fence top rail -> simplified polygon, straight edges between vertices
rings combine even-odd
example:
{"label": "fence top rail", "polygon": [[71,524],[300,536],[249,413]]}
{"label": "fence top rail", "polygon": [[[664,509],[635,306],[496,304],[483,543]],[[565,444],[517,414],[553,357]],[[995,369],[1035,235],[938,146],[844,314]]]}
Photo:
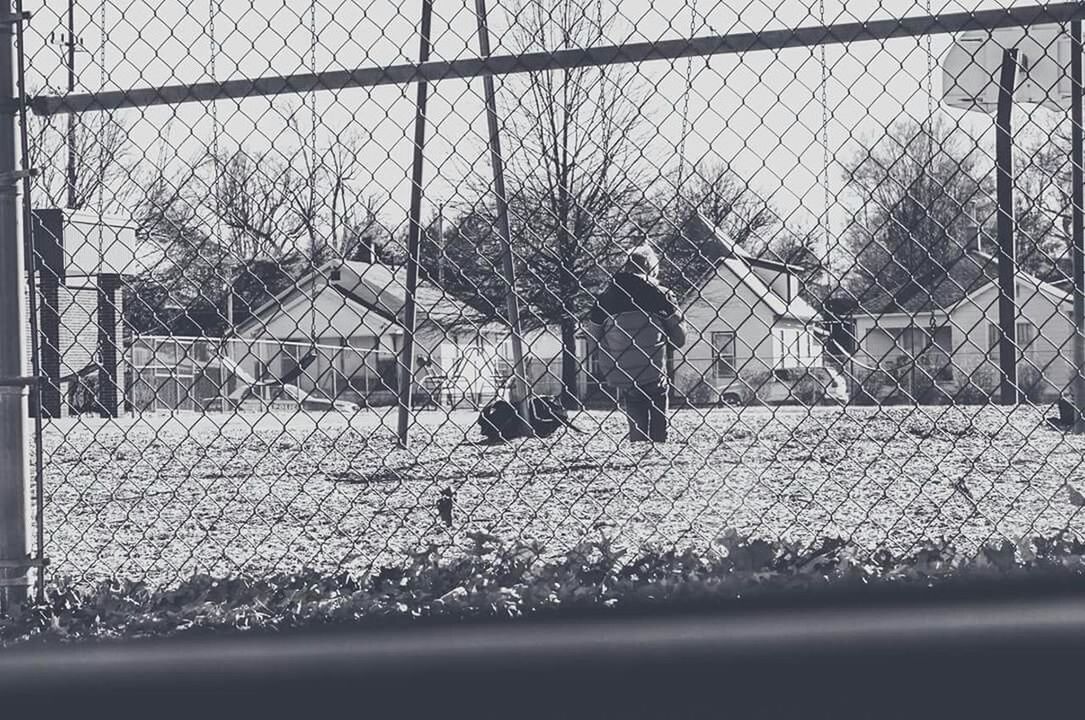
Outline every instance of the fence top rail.
{"label": "fence top rail", "polygon": [[142,88],[105,92],[38,96],[29,102],[36,115],[47,116],[275,95],[446,80],[641,62],[848,43],[930,35],[1066,22],[1085,19],[1085,2],[1067,2],[1042,5],[959,12],[709,36],[539,52],[346,70]]}
{"label": "fence top rail", "polygon": [[202,343],[209,347],[220,346],[226,344],[251,347],[259,345],[285,347],[295,347],[318,350],[343,351],[351,351],[361,354],[380,353],[395,355],[394,351],[381,348],[360,347],[348,344],[343,345],[316,343],[306,340],[282,340],[275,338],[250,338],[232,337],[226,338],[206,336],[158,335],[136,335],[126,341],[128,347],[150,350],[152,345],[194,345]]}

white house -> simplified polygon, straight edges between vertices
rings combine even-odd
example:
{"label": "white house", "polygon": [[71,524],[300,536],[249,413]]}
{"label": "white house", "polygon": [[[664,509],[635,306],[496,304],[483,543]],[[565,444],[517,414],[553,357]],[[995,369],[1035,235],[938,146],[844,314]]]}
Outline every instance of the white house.
{"label": "white house", "polygon": [[675,356],[675,382],[679,390],[687,392],[695,385],[703,383],[716,387],[728,384],[737,377],[782,367],[817,367],[823,363],[823,345],[819,314],[800,294],[799,268],[753,256],[729,240],[702,217],[697,218],[715,237],[724,254],[697,291],[691,293],[683,307],[688,329],[687,345]]}
{"label": "white house", "polygon": [[[332,260],[256,310],[235,332],[245,340],[239,361],[255,378],[288,375],[305,359],[311,359],[295,382],[302,391],[369,404],[394,403],[400,355],[405,335],[403,323],[406,300],[406,270],[378,264]],[[415,372],[418,392],[432,391],[438,383],[446,396],[477,403],[495,395],[508,371],[507,333],[500,325],[484,322],[472,309],[420,278],[416,294]]]}
{"label": "white house", "polygon": [[[896,378],[906,392],[920,384],[941,389],[949,396],[968,383],[991,393],[999,384],[999,297],[997,259],[978,250],[969,250],[943,270],[934,272],[891,295],[863,303],[865,309],[855,316],[855,333],[858,343],[855,374],[870,384],[871,370],[880,370]],[[1073,376],[1071,341],[1073,335],[1071,294],[1024,271],[1019,271],[1016,288],[1018,309],[1016,323],[1019,387],[1035,399],[1049,399],[1061,395]]]}

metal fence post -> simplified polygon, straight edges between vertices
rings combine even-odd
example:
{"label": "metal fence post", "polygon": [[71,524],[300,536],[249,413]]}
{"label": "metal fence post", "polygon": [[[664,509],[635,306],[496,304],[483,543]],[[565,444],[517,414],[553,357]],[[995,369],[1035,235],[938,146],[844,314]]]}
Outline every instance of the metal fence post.
{"label": "metal fence post", "polygon": [[1073,357],[1075,369],[1073,389],[1074,402],[1078,412],[1075,432],[1085,433],[1085,223],[1082,218],[1085,205],[1085,173],[1083,153],[1082,62],[1082,21],[1072,21],[1071,26],[1072,121],[1072,274],[1073,310],[1074,328]]}
{"label": "metal fence post", "polygon": [[[404,331],[399,370],[397,439],[401,449],[409,446],[409,430],[414,378],[414,353],[416,324],[416,297],[419,261],[421,204],[423,189],[424,153],[428,83],[424,79],[418,83],[417,90],[412,182],[409,217],[406,287],[403,324]],[[420,47],[419,62],[428,62],[430,50],[430,32],[432,13],[432,0],[423,0],[420,33]]]}
{"label": "metal fence post", "polygon": [[[511,346],[513,357],[513,380],[510,392],[510,400],[517,408],[524,427],[530,428],[530,413],[526,372],[523,354],[521,328],[515,282],[515,270],[506,191],[504,183],[504,170],[493,76],[488,72],[483,77],[488,126],[488,135],[496,201],[497,227],[502,243],[502,270],[507,289],[507,302],[508,322],[511,328]],[[491,56],[485,0],[476,0],[476,10],[481,58],[486,62]]]}
{"label": "metal fence post", "polygon": [[26,362],[24,326],[26,286],[21,242],[16,164],[16,140],[15,119],[18,109],[14,88],[12,2],[5,0],[0,6],[0,98],[0,378],[7,378],[0,385],[0,611],[9,612],[26,600],[26,581],[29,543],[28,526],[29,457],[25,434],[28,410],[26,383],[18,380],[24,375]]}
{"label": "metal fence post", "polygon": [[1016,258],[1016,233],[1013,202],[1013,171],[1011,122],[1013,103],[1013,91],[1016,84],[1017,49],[1006,49],[1003,53],[999,90],[996,130],[997,200],[998,209],[997,218],[998,246],[999,305],[1001,386],[1000,400],[1002,405],[1015,406],[1019,400],[1017,377],[1018,350],[1016,339],[1017,308],[1016,303],[1017,267]]}

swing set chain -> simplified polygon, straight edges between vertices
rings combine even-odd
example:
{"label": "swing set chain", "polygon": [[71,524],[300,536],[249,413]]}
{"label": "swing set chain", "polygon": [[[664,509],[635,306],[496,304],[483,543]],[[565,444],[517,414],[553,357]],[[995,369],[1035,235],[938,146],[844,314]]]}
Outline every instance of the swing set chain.
{"label": "swing set chain", "polygon": [[[687,162],[686,153],[689,128],[689,118],[690,96],[693,91],[693,57],[689,56],[687,62],[683,103],[682,118],[676,187],[676,210],[681,212],[683,186]],[[689,38],[693,38],[696,31],[697,7],[697,0],[684,0],[684,5],[689,11],[690,18],[689,31]]]}
{"label": "swing set chain", "polygon": [[[208,0],[208,32],[210,53],[208,70],[212,82],[218,82],[216,62],[219,50],[215,30],[215,20],[221,8],[220,0]],[[217,195],[219,190],[218,185],[218,167],[220,160],[219,136],[220,132],[216,102],[212,101],[209,108],[212,122],[212,156],[216,171],[215,190]],[[216,213],[217,217],[222,213]]]}
{"label": "swing set chain", "polygon": [[[318,163],[317,152],[318,152],[317,135],[319,122],[318,117],[317,92],[312,92],[310,96],[311,126],[310,149],[311,154],[310,189],[310,201],[316,203],[316,179]],[[317,76],[317,52],[318,36],[316,0],[311,0],[309,8],[310,52],[310,68],[313,75]],[[310,310],[310,335],[312,346],[312,352],[316,351],[318,341],[317,334],[316,302],[314,285],[314,295]],[[316,257],[311,259],[315,263]]]}
{"label": "swing set chain", "polygon": [[[829,135],[830,116],[828,102],[828,92],[829,76],[826,45],[822,44],[819,49],[820,54],[821,82],[820,88],[822,113],[821,134],[821,141],[823,152],[822,179],[824,208],[821,221],[825,246],[826,258],[831,251],[833,242],[831,235],[831,217],[830,210],[832,205],[831,188],[831,169]],[[826,25],[825,0],[819,0],[819,19],[822,26]]]}

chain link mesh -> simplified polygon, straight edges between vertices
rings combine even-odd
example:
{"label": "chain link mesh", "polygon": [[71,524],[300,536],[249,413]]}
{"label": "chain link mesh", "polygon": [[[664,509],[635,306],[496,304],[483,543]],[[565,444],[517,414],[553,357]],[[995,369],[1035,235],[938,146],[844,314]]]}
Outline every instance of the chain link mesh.
{"label": "chain link mesh", "polygon": [[[115,575],[164,586],[198,572],[365,569],[398,560],[419,545],[460,546],[478,531],[558,554],[603,531],[622,547],[707,545],[729,529],[806,544],[828,534],[900,552],[939,537],[965,547],[1035,533],[1078,532],[1085,440],[1048,416],[1073,419],[1077,329],[1072,211],[1069,33],[1070,4],[1042,8],[1028,27],[964,32],[986,9],[1038,10],[1032,3],[793,0],[769,2],[550,0],[492,2],[487,15],[493,58],[521,58],[530,70],[494,76],[515,283],[507,284],[481,77],[454,65],[479,56],[478,5],[464,1],[432,4],[431,59],[448,77],[429,81],[425,147],[415,147],[415,77],[393,69],[414,63],[423,4],[356,0],[257,3],[46,0],[24,27],[27,165],[38,170],[29,195],[36,268],[34,340],[41,354],[42,540],[55,575],[88,582]],[[515,390],[509,293],[520,313],[525,379],[533,396],[560,398],[576,428],[501,444],[480,443],[478,411]],[[1009,256],[999,228],[994,108],[1001,50],[1017,46],[1018,99],[1012,114],[1015,314],[1003,341],[999,269]],[[631,249],[648,244],[659,256],[658,290],[644,277],[629,306],[601,301]],[[406,320],[411,194],[421,191],[415,327]],[[657,403],[669,420],[667,443],[631,442],[625,410],[651,415]],[[191,87],[278,78],[284,92],[206,99]],[[396,442],[405,336],[413,340],[409,443]],[[933,32],[899,31],[871,40],[855,28],[933,13]],[[540,70],[537,54],[608,46],[585,64]],[[627,63],[638,43],[689,42],[690,53]],[[692,37],[753,35],[749,50],[706,52]],[[388,80],[370,84],[325,82],[357,68],[385,68]],[[635,349],[650,341],[652,364],[613,356],[614,336]],[[662,371],[664,392],[628,385],[644,367]],[[162,91],[157,102],[108,100],[110,91]],[[1014,353],[1014,398],[1000,395],[1007,347]],[[822,26],[828,42],[800,43],[793,30]],[[424,159],[424,181],[415,189],[409,172],[416,149]],[[633,339],[621,337],[623,313],[644,321]],[[681,317],[686,342],[659,324]]]}

